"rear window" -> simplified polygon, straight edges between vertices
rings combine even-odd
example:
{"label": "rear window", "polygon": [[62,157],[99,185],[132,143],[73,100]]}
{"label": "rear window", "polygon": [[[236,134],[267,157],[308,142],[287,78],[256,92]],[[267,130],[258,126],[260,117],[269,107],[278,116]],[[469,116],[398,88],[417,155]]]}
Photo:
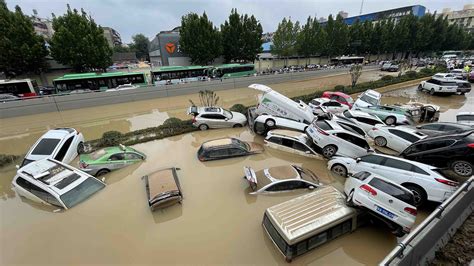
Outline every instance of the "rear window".
{"label": "rear window", "polygon": [[333,129],[326,121],[322,120],[318,120],[317,122],[316,120],[316,125],[320,128],[324,130],[331,130]]}
{"label": "rear window", "polygon": [[364,172],[359,172],[353,175],[353,177],[362,181],[363,181],[368,178],[371,174],[368,172],[362,171]]}
{"label": "rear window", "polygon": [[388,194],[406,203],[411,205],[415,205],[414,197],[413,194],[409,193],[410,192],[404,190],[393,184],[386,182],[385,181],[378,178],[374,178],[368,183],[372,186],[383,192]]}
{"label": "rear window", "polygon": [[458,115],[457,118],[458,121],[474,121],[474,115]]}
{"label": "rear window", "polygon": [[41,140],[32,152],[32,154],[37,155],[51,155],[60,141],[60,139],[53,139],[45,138]]}

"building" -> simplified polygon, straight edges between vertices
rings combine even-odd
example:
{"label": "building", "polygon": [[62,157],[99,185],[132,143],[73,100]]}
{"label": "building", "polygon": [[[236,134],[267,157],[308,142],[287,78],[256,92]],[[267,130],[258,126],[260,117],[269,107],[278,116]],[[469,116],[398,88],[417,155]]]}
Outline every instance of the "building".
{"label": "building", "polygon": [[342,11],[343,10],[339,11],[338,16],[339,14],[342,18],[346,19],[348,16],[348,12]]}
{"label": "building", "polygon": [[[361,22],[368,21],[375,22],[380,20],[389,19],[393,19],[396,23],[402,17],[407,15],[412,14],[417,17],[420,17],[424,15],[426,11],[426,7],[419,5],[415,5],[413,6],[409,6],[393,9],[382,11],[367,14],[344,18],[344,22],[348,25],[352,25],[358,20]],[[323,25],[327,23],[326,21],[324,22],[319,22]],[[339,12],[340,13],[343,11]]]}
{"label": "building", "polygon": [[440,14],[437,16],[447,16],[448,22],[451,24],[456,24],[464,29],[469,32],[474,32],[474,5],[472,4],[468,4],[470,5],[465,5],[462,10],[458,11],[453,11],[449,8],[444,8]]}
{"label": "building", "polygon": [[122,42],[120,34],[114,29],[109,27],[102,27],[104,33],[104,37],[105,37],[110,47],[118,46],[122,45]]}
{"label": "building", "polygon": [[150,59],[152,66],[186,66],[191,64],[189,57],[183,53],[180,49],[179,41],[180,37],[179,30],[179,26],[169,31],[162,31],[156,35],[154,39],[150,43],[149,53]]}
{"label": "building", "polygon": [[54,33],[54,32],[51,19],[42,18],[38,17],[38,14],[36,10],[33,10],[33,16],[30,17],[32,23],[34,28],[35,33],[41,36],[47,40],[51,39]]}
{"label": "building", "polygon": [[272,42],[273,40],[274,32],[266,32],[268,33],[264,33],[263,32],[262,37],[263,42]]}

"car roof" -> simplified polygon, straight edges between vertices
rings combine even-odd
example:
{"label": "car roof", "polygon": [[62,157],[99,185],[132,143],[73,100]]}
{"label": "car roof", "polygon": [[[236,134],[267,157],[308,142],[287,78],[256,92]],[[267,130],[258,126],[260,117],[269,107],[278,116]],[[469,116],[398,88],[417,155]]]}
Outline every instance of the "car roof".
{"label": "car roof", "polygon": [[333,101],[328,98],[315,98],[312,100],[318,101],[322,103]]}
{"label": "car roof", "polygon": [[219,107],[198,107],[198,112],[199,114],[206,113],[222,113],[223,111],[223,109]]}
{"label": "car roof", "polygon": [[62,139],[70,134],[71,134],[70,130],[66,129],[67,128],[61,129],[63,128],[57,128],[59,129],[50,130],[45,133],[41,138]]}
{"label": "car roof", "polygon": [[361,117],[372,118],[370,119],[380,120],[375,116],[370,114],[362,111],[354,110],[346,110],[348,111],[354,116]]}
{"label": "car roof", "polygon": [[179,191],[179,188],[175,178],[175,168],[168,168],[166,169],[162,169],[147,175],[148,181],[148,191],[150,200],[158,196],[163,193],[174,191]]}
{"label": "car roof", "polygon": [[297,131],[281,129],[275,129],[268,132],[267,135],[278,135],[290,137],[297,138],[298,138],[305,134],[304,133]]}
{"label": "car roof", "polygon": [[429,123],[421,125],[421,126],[425,126],[433,124],[442,125],[449,125],[462,128],[467,128],[471,129],[473,128],[467,125],[457,123],[453,122],[431,122],[433,123]]}
{"label": "car roof", "polygon": [[268,173],[272,178],[282,180],[299,178],[299,174],[298,173],[294,167],[290,165],[287,165],[283,166],[279,166],[273,167],[266,169]]}
{"label": "car roof", "polygon": [[220,138],[222,139],[217,139],[208,141],[203,143],[201,147],[208,148],[220,146],[224,146],[231,145],[233,142],[234,138]]}
{"label": "car roof", "polygon": [[372,155],[377,156],[394,159],[412,164],[420,167],[427,168],[431,170],[436,169],[436,167],[429,165],[421,163],[415,161],[409,160],[399,157],[386,154],[378,153],[372,153],[364,156],[368,156]]}
{"label": "car roof", "polygon": [[334,94],[335,95],[340,96],[344,98],[350,98],[351,96],[342,92],[338,91],[333,92],[331,91],[325,91],[323,94],[325,93],[330,95]]}
{"label": "car roof", "polygon": [[369,90],[366,90],[363,94],[369,95],[369,96],[377,98],[381,97],[381,93],[377,92],[378,91],[367,89]]}

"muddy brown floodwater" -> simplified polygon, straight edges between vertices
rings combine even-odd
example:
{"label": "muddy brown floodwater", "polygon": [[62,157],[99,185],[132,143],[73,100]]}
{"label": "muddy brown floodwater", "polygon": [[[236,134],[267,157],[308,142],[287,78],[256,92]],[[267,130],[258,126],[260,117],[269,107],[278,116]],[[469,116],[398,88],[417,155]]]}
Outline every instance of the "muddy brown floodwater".
{"label": "muddy brown floodwater", "polygon": [[[107,187],[86,201],[67,211],[55,212],[53,208],[31,202],[19,197],[11,188],[11,181],[15,173],[14,165],[1,169],[0,176],[0,261],[0,265],[25,264],[68,265],[77,264],[261,264],[285,264],[283,258],[266,235],[261,225],[263,214],[266,208],[308,192],[302,191],[270,195],[248,195],[248,184],[244,181],[243,166],[250,166],[257,170],[267,167],[294,164],[308,168],[318,175],[322,183],[342,189],[344,178],[332,176],[327,169],[326,161],[306,158],[268,149],[262,154],[245,157],[201,163],[196,159],[196,152],[202,142],[226,136],[262,143],[263,138],[252,133],[246,128],[196,132],[133,146],[147,155],[146,161],[111,173],[106,176]],[[295,259],[292,264],[375,265],[396,245],[397,240],[385,227],[366,226],[339,238]],[[184,196],[183,204],[152,213],[148,207],[142,175],[170,166],[182,168],[178,172]],[[407,95],[418,95],[433,103],[442,106],[441,120],[453,121],[456,111],[473,109],[473,93],[466,96],[434,97],[418,93],[413,88],[385,94],[387,102],[408,102]],[[0,142],[3,146],[8,142],[5,138],[16,138],[24,144],[9,148],[16,154],[23,154],[34,141],[28,133],[5,136]],[[133,116],[136,123],[146,123],[150,120],[156,121],[155,114],[147,112]],[[421,222],[435,206],[429,206],[419,211],[417,223]],[[135,122],[121,120],[126,131]],[[108,122],[98,122],[100,127],[108,128]],[[82,131],[87,134],[88,127],[81,127]]]}

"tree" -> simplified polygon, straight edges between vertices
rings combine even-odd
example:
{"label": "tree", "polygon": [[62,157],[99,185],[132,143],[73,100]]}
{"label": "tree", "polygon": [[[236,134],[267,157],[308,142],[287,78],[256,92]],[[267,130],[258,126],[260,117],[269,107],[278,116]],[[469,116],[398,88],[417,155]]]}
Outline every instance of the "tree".
{"label": "tree", "polygon": [[357,19],[355,23],[349,28],[349,53],[357,55],[360,54],[363,49],[362,45],[366,42],[365,41],[364,39],[365,35],[363,26],[358,19]]}
{"label": "tree", "polygon": [[53,28],[55,32],[50,43],[51,54],[55,60],[62,64],[69,65],[76,71],[80,72],[88,70],[103,69],[112,64],[111,55],[112,57],[112,50],[109,46],[104,36],[102,28],[96,24],[92,18],[87,15],[85,11],[81,9],[80,14],[76,9],[71,10],[68,4],[68,10],[63,16],[57,17],[53,16]]}
{"label": "tree", "polygon": [[8,10],[7,6],[4,0],[0,0],[0,72],[4,72],[7,77],[13,77],[24,73],[33,72],[38,72],[46,67],[45,58],[49,54],[46,48],[44,39],[36,34],[30,19],[22,13],[20,7],[16,6],[14,12]]}
{"label": "tree", "polygon": [[254,61],[262,49],[261,46],[263,42],[261,38],[263,30],[261,25],[253,15],[249,17],[248,15],[239,15],[236,9],[232,9],[229,19],[223,24],[221,26],[222,41],[223,55],[226,62]]}
{"label": "tree", "polygon": [[[218,104],[220,99],[214,91],[208,90],[202,90],[200,91],[199,92],[199,97],[201,106],[206,107],[210,107],[217,106]],[[197,106],[190,98],[189,101],[190,102],[192,106]]]}
{"label": "tree", "polygon": [[347,51],[349,42],[348,30],[348,26],[345,24],[341,15],[337,15],[336,20],[333,19],[332,15],[330,15],[326,26],[327,38],[327,53],[329,57],[336,55],[341,55]]}
{"label": "tree", "polygon": [[116,53],[123,53],[134,52],[134,50],[130,47],[117,45],[113,47],[113,52]]}
{"label": "tree", "polygon": [[272,53],[276,54],[287,59],[288,57],[296,54],[295,44],[296,44],[297,37],[299,30],[299,23],[298,21],[294,23],[289,19],[284,18],[281,23],[279,23],[277,30],[274,35],[273,40],[273,44],[271,47]]}
{"label": "tree", "polygon": [[308,17],[306,24],[302,28],[300,32],[298,33],[296,43],[296,50],[298,54],[303,56],[307,58],[317,53],[321,53],[322,48],[322,44],[319,42],[322,40],[317,37],[320,32],[321,28],[317,20],[310,17]]}
{"label": "tree", "polygon": [[351,67],[349,72],[351,76],[351,85],[353,89],[357,83],[358,80],[362,73],[362,65],[358,64],[356,64]]}
{"label": "tree", "polygon": [[193,64],[206,65],[213,62],[215,58],[221,55],[222,51],[221,38],[220,32],[214,26],[207,16],[205,12],[201,17],[195,13],[190,13],[182,17],[181,21],[180,36],[180,49],[190,57]]}
{"label": "tree", "polygon": [[149,45],[150,41],[149,40],[145,35],[141,34],[137,34],[131,37],[133,41],[130,47],[132,51],[135,51],[136,55],[136,57],[140,60],[145,60],[149,61]]}

